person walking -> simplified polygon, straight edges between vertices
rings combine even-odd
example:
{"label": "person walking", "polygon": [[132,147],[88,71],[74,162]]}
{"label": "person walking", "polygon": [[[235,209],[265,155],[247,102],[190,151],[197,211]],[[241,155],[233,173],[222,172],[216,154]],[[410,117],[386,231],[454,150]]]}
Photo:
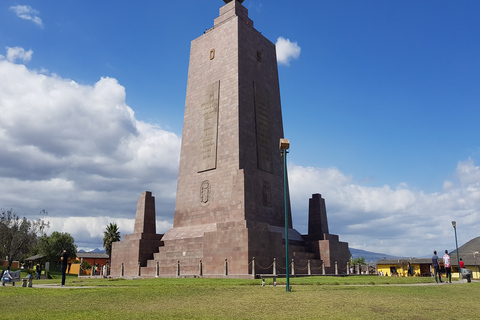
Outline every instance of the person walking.
{"label": "person walking", "polygon": [[[441,277],[439,269],[438,258],[436,250],[433,252],[434,254],[432,258],[432,262],[434,271],[434,275],[436,283],[438,283],[438,281],[441,283],[442,283]],[[437,278],[437,273],[438,275],[438,280]]]}
{"label": "person walking", "polygon": [[67,252],[66,249],[63,249],[63,251],[61,255],[61,264],[62,278],[62,282],[61,287],[65,286],[66,271],[67,269],[68,261],[68,257],[69,257]]}
{"label": "person walking", "polygon": [[41,274],[41,266],[39,262],[36,266],[36,279],[39,280],[40,280]]}
{"label": "person walking", "polygon": [[450,283],[452,283],[451,280],[451,262],[450,257],[448,254],[448,250],[445,250],[445,254],[443,257],[444,264],[446,273],[446,281]]}

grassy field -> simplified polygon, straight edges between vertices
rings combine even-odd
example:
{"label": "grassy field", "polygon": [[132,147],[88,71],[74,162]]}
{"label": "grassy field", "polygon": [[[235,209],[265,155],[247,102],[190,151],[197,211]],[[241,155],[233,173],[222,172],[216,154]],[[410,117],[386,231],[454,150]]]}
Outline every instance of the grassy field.
{"label": "grassy field", "polygon": [[400,278],[369,276],[351,276],[349,277],[325,277],[291,278],[292,292],[287,292],[281,284],[286,279],[278,279],[276,287],[271,286],[271,278],[267,282],[268,286],[262,287],[261,280],[211,279],[192,278],[180,279],[148,279],[134,280],[112,279],[79,279],[75,277],[67,277],[67,288],[39,288],[34,285],[46,284],[59,284],[59,279],[35,281],[33,288],[11,287],[0,287],[1,319],[53,319],[57,318],[88,319],[319,319],[343,319],[347,318],[358,319],[476,319],[480,313],[478,298],[480,283],[429,285],[423,285],[434,281],[430,278]]}

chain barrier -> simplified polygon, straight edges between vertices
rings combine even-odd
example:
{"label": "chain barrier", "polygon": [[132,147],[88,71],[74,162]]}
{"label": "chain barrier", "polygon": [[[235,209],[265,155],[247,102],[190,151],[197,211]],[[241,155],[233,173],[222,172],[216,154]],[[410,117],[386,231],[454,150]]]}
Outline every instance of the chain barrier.
{"label": "chain barrier", "polygon": [[277,264],[277,268],[279,268],[283,270],[286,270],[286,267],[280,266]]}
{"label": "chain barrier", "polygon": [[[257,268],[265,270],[272,268],[274,264],[273,262],[270,266],[269,266],[265,268],[261,266],[257,263],[255,264],[255,268],[259,267]],[[278,264],[277,265],[278,267]]]}
{"label": "chain barrier", "polygon": [[306,266],[301,268],[299,267],[295,267],[295,270],[299,270],[303,271],[304,270],[308,270],[308,265]]}
{"label": "chain barrier", "polygon": [[[254,260],[252,260],[245,266],[244,264],[244,267],[248,267],[253,264]],[[255,266],[257,266],[256,264]]]}

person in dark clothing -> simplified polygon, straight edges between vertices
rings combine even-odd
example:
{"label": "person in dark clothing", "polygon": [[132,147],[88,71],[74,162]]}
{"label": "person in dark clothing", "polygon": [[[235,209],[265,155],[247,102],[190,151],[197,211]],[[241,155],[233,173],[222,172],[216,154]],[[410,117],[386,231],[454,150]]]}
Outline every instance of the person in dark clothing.
{"label": "person in dark clothing", "polygon": [[62,284],[60,285],[64,286],[65,285],[65,281],[66,273],[68,262],[68,257],[69,257],[67,252],[64,248],[63,251],[61,255],[61,262],[62,280]]}
{"label": "person in dark clothing", "polygon": [[[432,258],[432,262],[434,270],[434,274],[436,283],[438,283],[439,280],[441,284],[442,282],[439,268],[438,259],[436,249]],[[437,278],[437,273],[438,275],[438,281]]]}
{"label": "person in dark clothing", "polygon": [[41,276],[41,266],[39,262],[36,266],[36,279],[39,280]]}

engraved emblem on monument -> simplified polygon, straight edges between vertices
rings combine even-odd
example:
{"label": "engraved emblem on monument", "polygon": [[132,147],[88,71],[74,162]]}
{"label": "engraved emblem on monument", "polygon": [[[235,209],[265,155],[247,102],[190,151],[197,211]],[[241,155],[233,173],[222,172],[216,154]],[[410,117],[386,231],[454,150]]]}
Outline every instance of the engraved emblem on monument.
{"label": "engraved emblem on monument", "polygon": [[220,81],[216,81],[206,87],[205,95],[201,107],[200,132],[199,157],[198,172],[216,169],[217,151],[217,141],[218,121],[219,91]]}
{"label": "engraved emblem on monument", "polygon": [[208,180],[206,180],[202,182],[202,183],[200,191],[200,200],[202,204],[207,204],[209,200],[210,196],[210,193],[211,189],[210,184]]}

